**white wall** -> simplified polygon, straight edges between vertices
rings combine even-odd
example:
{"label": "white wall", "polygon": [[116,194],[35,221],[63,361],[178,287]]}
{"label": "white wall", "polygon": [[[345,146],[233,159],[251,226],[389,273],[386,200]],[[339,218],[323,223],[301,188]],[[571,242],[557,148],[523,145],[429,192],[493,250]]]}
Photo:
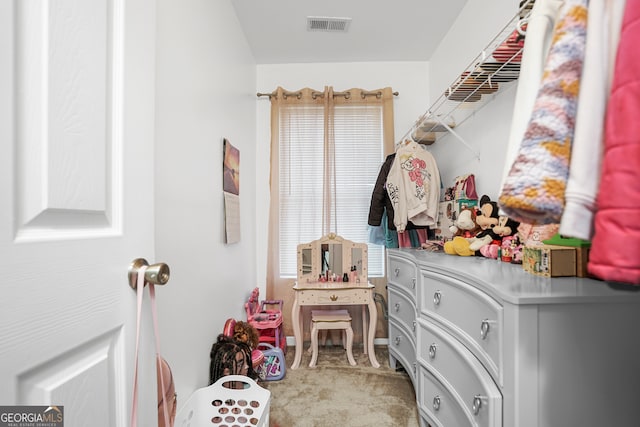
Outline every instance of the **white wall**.
{"label": "white wall", "polygon": [[[171,269],[171,278],[166,286],[158,290],[160,325],[164,354],[173,368],[180,405],[184,403],[194,389],[207,385],[210,347],[228,317],[246,319],[243,304],[256,284],[255,231],[256,98],[255,94],[256,66],[229,0],[158,0],[157,23],[157,98],[156,155],[140,167],[156,167],[156,260],[168,263]],[[230,245],[224,243],[224,228],[222,182],[223,136],[240,150],[241,242]]]}
{"label": "white wall", "polygon": [[[455,130],[471,148],[470,149],[452,135],[448,135],[440,139],[429,148],[438,163],[445,186],[452,186],[456,176],[471,173],[475,173],[479,196],[486,193],[493,200],[497,199],[500,189],[504,161],[516,91],[516,82],[503,85],[499,95],[488,95],[492,100]],[[490,2],[471,0],[466,5],[458,18],[436,50],[430,61],[431,75],[429,86],[434,101],[449,87],[516,14],[518,10],[518,1],[510,0],[495,0]]]}
{"label": "white wall", "polygon": [[[397,142],[406,135],[415,121],[431,105],[430,90],[437,96],[466,66],[516,12],[517,2],[513,0],[470,1],[430,62],[255,65],[229,0],[158,0],[157,21],[157,143],[155,157],[148,160],[155,165],[156,257],[171,266],[170,283],[158,292],[163,351],[174,370],[180,406],[194,389],[207,384],[210,346],[228,317],[244,318],[243,304],[252,288],[257,285],[264,291],[269,193],[269,102],[267,98],[257,99],[256,92],[270,92],[278,86],[293,90],[305,87],[322,88],[329,84],[338,90],[359,87],[371,89],[390,86],[401,94],[395,100],[395,133]],[[511,89],[492,102],[458,130],[480,152],[480,161],[449,135],[429,148],[437,158],[445,183],[459,174],[471,172],[477,174],[479,191],[496,197],[516,90]],[[241,242],[233,245],[223,244],[222,145],[223,136],[241,150]]]}
{"label": "white wall", "polygon": [[[389,86],[400,94],[394,99],[395,139],[400,140],[426,108],[429,97],[428,90],[429,67],[427,62],[386,62],[384,63],[355,63],[259,65],[257,69],[257,86],[259,92],[270,92],[279,86],[289,90],[295,90],[306,87],[322,90],[326,86],[332,86],[339,91],[355,87],[367,89],[375,89]],[[265,159],[256,163],[256,182],[257,196],[256,207],[259,214],[256,219],[257,229],[256,247],[258,264],[257,268],[258,280],[266,277],[267,243],[267,232],[269,201],[270,116],[270,102],[265,96],[257,102],[257,136],[256,159]]]}

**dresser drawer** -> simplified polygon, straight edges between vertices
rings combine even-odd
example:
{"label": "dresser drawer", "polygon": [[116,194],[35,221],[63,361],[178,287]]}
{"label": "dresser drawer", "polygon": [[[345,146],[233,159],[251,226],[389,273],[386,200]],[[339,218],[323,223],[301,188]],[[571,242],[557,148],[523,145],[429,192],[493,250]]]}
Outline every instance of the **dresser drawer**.
{"label": "dresser drawer", "polygon": [[400,258],[391,256],[388,258],[389,262],[387,276],[387,280],[400,286],[406,290],[411,296],[412,294],[415,298],[418,278],[418,271],[416,266],[413,262]]}
{"label": "dresser drawer", "polygon": [[345,289],[335,288],[330,291],[326,289],[319,290],[311,289],[297,291],[297,297],[301,305],[335,305],[340,304],[345,305],[364,304],[368,304],[371,299],[370,294],[373,290],[370,288],[343,288]]}
{"label": "dresser drawer", "polygon": [[503,382],[502,376],[503,370],[502,352],[503,344],[503,307],[492,298],[476,288],[452,278],[446,277],[432,272],[422,271],[422,284],[419,291],[421,314],[442,324],[463,341],[482,362],[501,386]]}
{"label": "dresser drawer", "polygon": [[395,290],[393,286],[388,286],[388,304],[389,316],[403,325],[406,329],[412,333],[414,341],[416,336],[416,309],[414,303],[404,294]]}
{"label": "dresser drawer", "polygon": [[492,389],[479,392],[461,391],[451,385],[449,377],[441,381],[442,377],[419,362],[420,406],[437,420],[444,427],[455,426],[502,427],[502,397],[495,387],[490,385]]}
{"label": "dresser drawer", "polygon": [[459,427],[476,426],[470,419],[464,408],[456,398],[449,392],[445,386],[432,375],[423,367],[419,365],[418,372],[418,399],[419,411],[426,416],[427,421],[431,427]]}
{"label": "dresser drawer", "polygon": [[414,384],[415,384],[416,372],[416,347],[414,339],[408,335],[406,331],[392,320],[390,320],[388,326],[389,331],[388,333],[389,337],[388,350],[393,357],[401,362],[405,369],[410,375]]}
{"label": "dresser drawer", "polygon": [[418,361],[426,366],[428,370],[437,376],[444,378],[451,387],[454,394],[466,405],[469,412],[473,413],[474,396],[483,396],[486,401],[491,403],[490,408],[483,413],[474,414],[474,418],[486,418],[493,421],[499,416],[490,412],[501,412],[501,404],[502,396],[494,381],[480,361],[463,345],[447,332],[437,326],[422,319],[418,319],[418,339],[417,343],[418,355]]}

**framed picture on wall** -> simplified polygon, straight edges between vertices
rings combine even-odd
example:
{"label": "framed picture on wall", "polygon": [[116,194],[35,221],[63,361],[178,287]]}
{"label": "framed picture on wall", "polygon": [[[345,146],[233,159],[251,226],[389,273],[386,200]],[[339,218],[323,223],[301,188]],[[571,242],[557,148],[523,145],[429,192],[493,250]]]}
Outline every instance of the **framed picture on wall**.
{"label": "framed picture on wall", "polygon": [[240,155],[239,150],[230,143],[228,139],[224,138],[223,141],[224,150],[223,169],[223,191],[233,194],[239,195],[239,173]]}
{"label": "framed picture on wall", "polygon": [[239,195],[240,183],[239,167],[240,161],[240,155],[239,150],[230,143],[228,139],[224,138],[223,141],[223,187],[225,220],[225,244],[235,243],[240,241],[240,199]]}

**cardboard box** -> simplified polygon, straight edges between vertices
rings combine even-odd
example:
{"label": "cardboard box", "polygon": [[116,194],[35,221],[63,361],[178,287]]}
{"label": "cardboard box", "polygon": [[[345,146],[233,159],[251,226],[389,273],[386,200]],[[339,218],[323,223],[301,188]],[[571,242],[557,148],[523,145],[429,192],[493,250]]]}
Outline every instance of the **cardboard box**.
{"label": "cardboard box", "polygon": [[457,210],[458,214],[463,208],[477,207],[478,205],[478,200],[474,199],[458,199],[457,202]]}
{"label": "cardboard box", "polygon": [[540,246],[525,246],[523,250],[523,269],[529,273],[545,277],[577,276],[577,253],[575,247],[571,247],[548,245]]}
{"label": "cardboard box", "polygon": [[577,276],[582,278],[587,277],[592,277],[588,272],[587,265],[588,267],[588,256],[589,258],[590,247],[576,247]]}
{"label": "cardboard box", "polygon": [[463,199],[455,200],[440,202],[439,205],[438,219],[435,230],[435,240],[440,240],[447,241],[452,239],[453,235],[449,229],[453,225],[454,225],[460,211],[465,207],[470,207],[477,206],[478,202],[477,200]]}
{"label": "cardboard box", "polygon": [[543,243],[550,245],[561,246],[575,247],[576,251],[577,277],[590,277],[587,267],[591,243],[590,241],[574,238],[567,238],[557,233],[550,238],[543,241]]}
{"label": "cardboard box", "polygon": [[438,220],[434,231],[435,233],[435,240],[441,240],[446,241],[452,239],[452,234],[448,227],[453,225],[454,221],[455,211],[455,207],[458,204],[454,201],[445,201],[439,203]]}

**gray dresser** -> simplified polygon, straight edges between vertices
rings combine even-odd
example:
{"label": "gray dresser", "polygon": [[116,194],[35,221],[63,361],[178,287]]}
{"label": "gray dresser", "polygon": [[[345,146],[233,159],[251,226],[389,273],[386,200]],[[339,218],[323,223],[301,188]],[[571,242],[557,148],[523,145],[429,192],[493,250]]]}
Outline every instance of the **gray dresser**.
{"label": "gray dresser", "polygon": [[640,423],[640,291],[613,289],[603,282],[577,278],[542,278],[524,272],[519,266],[479,257],[460,257],[414,249],[389,249],[388,256],[389,355],[391,367],[402,365],[413,381],[422,425],[449,427],[475,426],[482,427],[585,427],[594,426],[637,427]]}

